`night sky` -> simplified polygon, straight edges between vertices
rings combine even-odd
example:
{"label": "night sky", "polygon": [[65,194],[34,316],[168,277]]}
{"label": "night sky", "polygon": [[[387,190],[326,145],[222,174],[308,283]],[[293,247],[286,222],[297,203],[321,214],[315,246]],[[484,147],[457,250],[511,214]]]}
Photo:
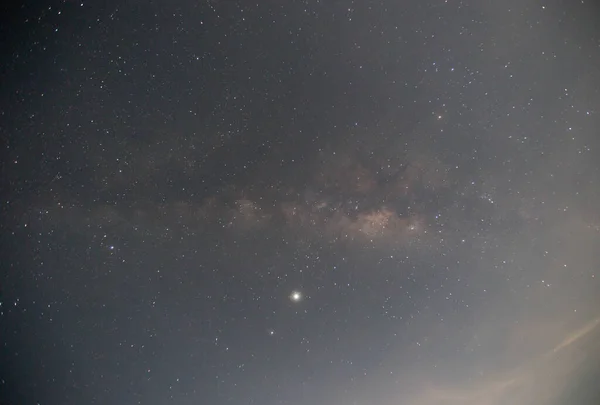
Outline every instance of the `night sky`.
{"label": "night sky", "polygon": [[589,1],[477,0],[276,0],[245,1],[225,0],[114,1],[67,0],[3,6],[0,28],[1,238],[0,297],[0,403],[4,405],[161,404],[262,405],[597,405],[600,401],[600,65],[600,9]]}

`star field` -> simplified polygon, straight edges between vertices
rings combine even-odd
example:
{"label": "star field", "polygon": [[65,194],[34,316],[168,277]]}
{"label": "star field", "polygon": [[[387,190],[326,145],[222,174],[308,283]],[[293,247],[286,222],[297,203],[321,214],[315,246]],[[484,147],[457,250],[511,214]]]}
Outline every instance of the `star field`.
{"label": "star field", "polygon": [[0,404],[228,404],[527,405],[597,404],[600,355],[600,183],[600,112],[597,7],[588,2],[536,1],[287,1],[178,0],[160,3],[56,1],[7,7],[0,34],[2,45],[0,123],[2,135],[2,265],[0,273]]}

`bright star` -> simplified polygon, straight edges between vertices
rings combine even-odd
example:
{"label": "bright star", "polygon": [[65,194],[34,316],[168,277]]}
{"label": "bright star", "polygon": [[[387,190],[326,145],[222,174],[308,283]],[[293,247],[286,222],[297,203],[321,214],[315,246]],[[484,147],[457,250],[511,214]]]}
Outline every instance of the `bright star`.
{"label": "bright star", "polygon": [[298,291],[292,291],[292,293],[290,295],[290,300],[293,302],[297,302],[301,301],[303,297],[302,298],[302,293]]}

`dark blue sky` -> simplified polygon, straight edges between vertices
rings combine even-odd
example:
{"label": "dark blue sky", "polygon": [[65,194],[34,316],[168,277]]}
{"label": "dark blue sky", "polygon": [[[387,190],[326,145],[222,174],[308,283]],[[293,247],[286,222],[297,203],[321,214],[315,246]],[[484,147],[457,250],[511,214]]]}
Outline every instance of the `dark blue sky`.
{"label": "dark blue sky", "polygon": [[559,1],[278,1],[179,0],[166,2],[106,1],[35,2],[7,8],[1,26],[0,130],[2,134],[2,266],[0,272],[0,400],[1,404],[246,404],[467,405],[598,403],[596,388],[581,376],[597,374],[600,292],[600,204],[599,71],[597,9],[588,4]]}

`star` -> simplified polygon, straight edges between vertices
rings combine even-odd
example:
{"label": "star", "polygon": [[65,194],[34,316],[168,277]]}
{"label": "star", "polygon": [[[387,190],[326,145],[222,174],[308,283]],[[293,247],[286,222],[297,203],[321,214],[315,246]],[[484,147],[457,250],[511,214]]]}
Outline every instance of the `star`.
{"label": "star", "polygon": [[289,297],[292,302],[299,302],[301,301],[303,297],[301,292],[297,290],[293,290]]}

